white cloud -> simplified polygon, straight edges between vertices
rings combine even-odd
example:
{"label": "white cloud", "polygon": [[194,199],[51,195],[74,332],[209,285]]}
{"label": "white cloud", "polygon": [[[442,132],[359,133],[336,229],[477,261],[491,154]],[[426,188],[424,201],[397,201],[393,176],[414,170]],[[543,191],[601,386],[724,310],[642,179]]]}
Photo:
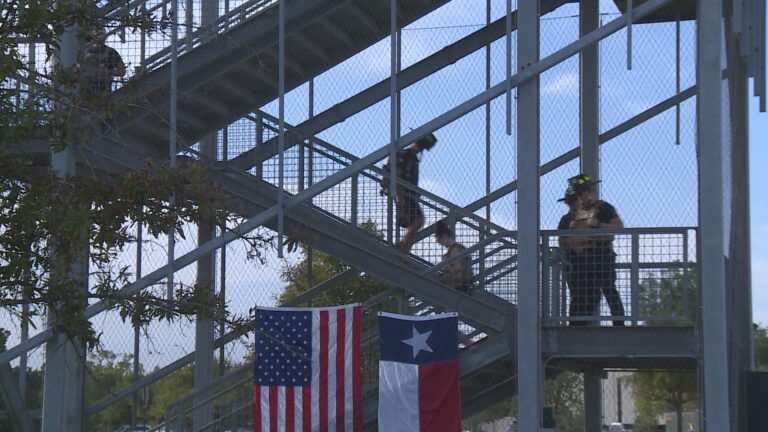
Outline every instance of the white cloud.
{"label": "white cloud", "polygon": [[764,256],[753,256],[752,261],[752,299],[753,321],[764,325],[768,325],[768,257]]}
{"label": "white cloud", "polygon": [[546,80],[541,89],[541,93],[545,95],[559,95],[573,93],[578,94],[579,88],[579,76],[578,72],[566,72],[556,76],[550,80]]}

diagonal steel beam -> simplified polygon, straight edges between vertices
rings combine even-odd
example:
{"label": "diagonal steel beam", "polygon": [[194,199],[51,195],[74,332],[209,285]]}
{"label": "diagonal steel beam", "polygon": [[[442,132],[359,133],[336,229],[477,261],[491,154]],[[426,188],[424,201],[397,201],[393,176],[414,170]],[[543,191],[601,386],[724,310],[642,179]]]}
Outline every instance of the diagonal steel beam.
{"label": "diagonal steel beam", "polygon": [[[402,90],[504,36],[506,29],[506,18],[500,18],[494,22],[429,56],[398,73],[396,79],[398,90]],[[298,125],[293,130],[299,136],[287,135],[285,144],[287,149],[300,142],[302,136],[313,136],[390,96],[390,79],[385,79],[378,83]],[[277,155],[278,139],[274,138],[253,149],[246,152],[228,162],[237,168],[245,170],[249,169],[261,161]],[[541,2],[542,14],[550,12],[565,4],[568,0],[545,0]],[[513,12],[513,30],[516,29],[516,12]]]}
{"label": "diagonal steel beam", "polygon": [[[612,140],[622,134],[696,95],[697,89],[695,85],[680,93],[665,100],[607,131],[599,135],[599,144],[602,145]],[[465,211],[474,212],[516,190],[518,185],[516,180],[471,203],[464,208]],[[581,150],[577,147],[540,166],[538,175],[542,176],[579,157]]]}
{"label": "diagonal steel beam", "polygon": [[[117,292],[118,295],[133,296],[171,274],[177,269],[191,264],[203,256],[248,233],[276,217],[281,210],[286,210],[304,203],[309,199],[335,186],[353,175],[383,159],[389,153],[390,145],[386,145],[347,166],[299,193],[285,198],[282,209],[277,205],[272,206],[233,229],[199,246],[194,250],[176,259],[173,263],[165,265]],[[626,26],[629,21],[628,15],[624,14],[596,30],[582,37],[547,57],[531,65],[510,78],[512,87],[516,87],[521,83],[548,70],[581,51],[585,47],[595,43],[617,32]],[[399,150],[419,138],[452,122],[503,94],[509,88],[505,80],[399,138],[394,144]],[[47,328],[35,336],[0,354],[0,364],[7,363],[21,354],[42,344],[54,334],[51,328]],[[649,0],[634,9],[632,19],[639,20],[671,2],[671,0]],[[85,315],[88,319],[108,309],[106,302],[97,302],[86,309]],[[104,149],[96,149],[90,145],[89,150],[103,153]]]}
{"label": "diagonal steel beam", "polygon": [[[11,420],[19,432],[33,432],[32,423],[23,401],[18,385],[18,383],[13,374],[10,365],[11,364],[0,364],[0,395],[3,395],[4,404],[10,415]],[[0,346],[0,351],[5,347]]]}

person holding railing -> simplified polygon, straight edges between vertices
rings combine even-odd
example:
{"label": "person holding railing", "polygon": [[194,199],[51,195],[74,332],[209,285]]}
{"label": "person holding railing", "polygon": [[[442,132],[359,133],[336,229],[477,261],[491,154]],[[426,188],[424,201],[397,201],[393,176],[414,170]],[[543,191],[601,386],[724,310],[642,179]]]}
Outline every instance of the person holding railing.
{"label": "person holding railing", "polygon": [[447,247],[447,252],[442,256],[441,263],[451,261],[440,270],[439,277],[440,282],[447,286],[458,290],[466,294],[470,294],[471,282],[473,276],[471,265],[471,255],[468,254],[460,259],[454,259],[460,254],[467,249],[464,245],[456,241],[454,233],[443,220],[437,222],[435,229],[435,240],[442,246]]}
{"label": "person holding railing", "polygon": [[[574,285],[571,290],[571,304],[569,310],[571,316],[586,316],[599,315],[600,294],[604,295],[611,311],[611,316],[624,316],[624,308],[616,286],[616,254],[613,249],[613,235],[594,235],[587,237],[576,237],[570,240],[574,253],[571,257],[571,279]],[[578,208],[573,218],[569,223],[569,228],[578,229],[622,229],[624,225],[615,208],[607,202],[597,199],[595,187],[598,182],[584,173],[568,179],[569,187],[575,191],[578,201]],[[613,326],[624,326],[624,320],[613,320]],[[572,325],[586,325],[586,321],[573,321]]]}
{"label": "person holding railing", "polygon": [[[407,229],[406,233],[397,246],[399,250],[406,253],[410,251],[418,231],[422,228],[424,221],[423,211],[418,203],[420,194],[412,188],[399,183],[396,189],[396,225]],[[429,150],[437,143],[437,138],[430,133],[396,153],[396,176],[400,179],[417,186],[419,178],[419,154],[424,150]],[[389,194],[389,160],[387,160],[382,167],[385,173],[381,180],[381,195]]]}

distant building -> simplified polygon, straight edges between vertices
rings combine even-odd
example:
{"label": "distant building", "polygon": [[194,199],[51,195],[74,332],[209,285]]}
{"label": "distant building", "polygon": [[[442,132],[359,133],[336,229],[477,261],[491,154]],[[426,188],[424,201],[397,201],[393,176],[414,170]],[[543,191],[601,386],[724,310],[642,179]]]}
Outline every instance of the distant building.
{"label": "distant building", "polygon": [[607,372],[607,379],[602,380],[603,406],[603,424],[620,423],[631,424],[635,423],[636,416],[634,392],[632,388],[632,372]]}

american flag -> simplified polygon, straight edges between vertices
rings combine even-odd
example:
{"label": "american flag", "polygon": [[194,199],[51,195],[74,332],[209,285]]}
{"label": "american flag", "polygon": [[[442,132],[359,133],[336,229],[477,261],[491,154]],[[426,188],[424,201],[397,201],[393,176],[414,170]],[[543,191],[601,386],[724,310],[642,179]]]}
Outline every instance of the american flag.
{"label": "american flag", "polygon": [[291,432],[295,431],[328,432],[356,432],[362,430],[360,349],[361,305],[349,305],[335,308],[296,309],[292,308],[256,308],[256,357],[254,363],[254,432]]}

